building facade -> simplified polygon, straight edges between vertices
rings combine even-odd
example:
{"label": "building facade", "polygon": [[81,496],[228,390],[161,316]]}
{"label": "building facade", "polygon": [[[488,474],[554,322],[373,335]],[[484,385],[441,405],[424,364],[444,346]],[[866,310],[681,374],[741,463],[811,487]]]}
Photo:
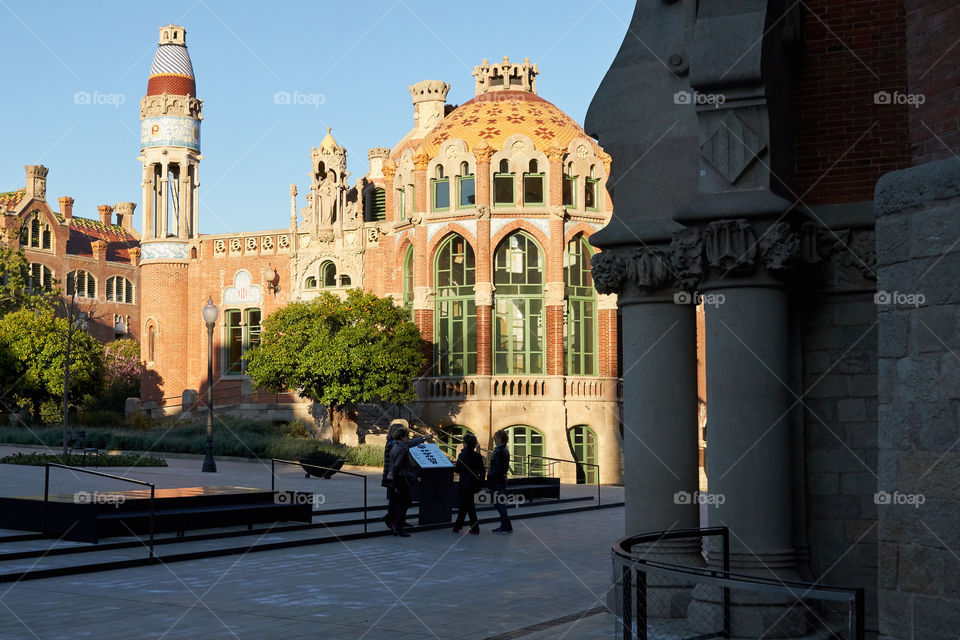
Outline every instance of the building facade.
{"label": "building facade", "polygon": [[[251,389],[241,356],[259,342],[261,321],[289,301],[356,288],[393,299],[407,309],[433,350],[429,366],[416,384],[419,400],[407,406],[405,416],[441,432],[441,441],[450,446],[467,431],[489,444],[496,429],[511,429],[514,453],[599,463],[602,482],[620,479],[619,387],[616,297],[596,294],[590,272],[590,236],[610,219],[611,203],[605,187],[611,159],[574,120],[536,93],[536,64],[485,61],[474,69],[475,97],[459,107],[445,104],[449,84],[427,80],[410,86],[415,125],[391,147],[370,149],[368,173],[350,185],[346,149],[328,132],[309,153],[309,181],[300,200],[297,185],[290,185],[290,209],[280,228],[249,233],[200,235],[199,175],[202,108],[182,26],[161,27],[160,40],[141,107],[141,150],[144,223],[140,259],[142,343],[146,367],[139,408],[160,415],[193,410],[205,392],[208,334],[199,312],[209,298],[221,309],[214,335],[215,403],[245,415],[277,419],[319,412],[292,394],[264,394]],[[345,441],[365,440],[367,429],[360,418],[357,433],[343,433]],[[593,481],[596,469],[584,466],[580,480]]]}

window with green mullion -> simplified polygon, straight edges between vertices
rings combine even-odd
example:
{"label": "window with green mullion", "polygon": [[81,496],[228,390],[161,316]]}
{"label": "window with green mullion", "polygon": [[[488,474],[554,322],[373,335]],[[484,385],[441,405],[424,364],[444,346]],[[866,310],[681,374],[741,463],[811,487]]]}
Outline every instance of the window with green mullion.
{"label": "window with green mullion", "polygon": [[585,209],[591,211],[597,211],[599,207],[598,198],[599,200],[598,188],[599,180],[590,178],[586,179],[585,200]]}
{"label": "window with green mullion", "polygon": [[477,370],[477,327],[475,297],[473,289],[475,282],[475,257],[472,247],[460,235],[451,235],[441,246],[437,253],[435,268],[435,348],[434,355],[435,375],[442,376],[475,375]]}
{"label": "window with green mullion", "polygon": [[563,191],[562,195],[563,199],[563,205],[571,207],[576,207],[576,200],[577,178],[573,176],[564,175],[563,184]]}
{"label": "window with green mullion", "polygon": [[514,174],[510,172],[508,160],[503,159],[499,165],[499,171],[494,174],[494,204],[501,206],[515,206],[514,186],[515,180]]}
{"label": "window with green mullion", "polygon": [[545,204],[544,193],[544,181],[545,175],[539,171],[539,162],[534,159],[529,162],[529,171],[523,175],[523,193],[524,197],[523,201],[525,206],[542,206]]}
{"label": "window with green mullion", "polygon": [[459,196],[458,203],[458,208],[467,208],[475,205],[475,176],[471,174],[458,177],[458,192]]}

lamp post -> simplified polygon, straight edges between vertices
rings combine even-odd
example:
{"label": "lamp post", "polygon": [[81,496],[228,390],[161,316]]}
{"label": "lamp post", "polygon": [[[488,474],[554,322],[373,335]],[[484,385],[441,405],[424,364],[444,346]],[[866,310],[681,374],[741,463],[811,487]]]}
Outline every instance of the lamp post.
{"label": "lamp post", "polygon": [[218,314],[218,310],[211,297],[202,310],[202,316],[207,328],[208,336],[208,362],[207,391],[207,436],[205,457],[202,469],[203,472],[217,472],[212,450],[213,438],[213,333]]}
{"label": "lamp post", "polygon": [[67,465],[68,437],[68,402],[70,378],[70,356],[72,336],[77,326],[85,331],[88,327],[88,323],[85,313],[81,311],[78,316],[77,322],[74,321],[75,299],[75,291],[73,292],[68,310],[68,329],[65,352],[64,386],[63,391],[63,463]]}

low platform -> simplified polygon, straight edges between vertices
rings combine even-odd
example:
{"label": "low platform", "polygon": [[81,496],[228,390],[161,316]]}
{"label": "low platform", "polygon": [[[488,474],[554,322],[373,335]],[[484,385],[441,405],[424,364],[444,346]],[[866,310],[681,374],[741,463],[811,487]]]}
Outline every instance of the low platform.
{"label": "low platform", "polygon": [[529,477],[509,477],[506,492],[507,495],[523,495],[526,500],[530,501],[540,499],[547,499],[560,500],[560,479],[556,477],[540,477],[533,476]]}
{"label": "low platform", "polygon": [[[25,531],[44,532],[49,536],[77,542],[98,542],[101,538],[148,533],[150,529],[150,489],[52,495],[48,497],[45,524],[43,496],[0,497],[0,528]],[[312,505],[307,501],[289,500],[290,493],[243,487],[223,486],[156,489],[154,500],[154,532],[183,532],[191,530],[272,522],[311,522]]]}

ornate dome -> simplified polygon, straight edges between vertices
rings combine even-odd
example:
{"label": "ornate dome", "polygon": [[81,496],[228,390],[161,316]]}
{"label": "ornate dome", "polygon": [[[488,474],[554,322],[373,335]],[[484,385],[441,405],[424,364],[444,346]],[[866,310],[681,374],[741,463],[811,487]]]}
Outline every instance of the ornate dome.
{"label": "ornate dome", "polygon": [[551,103],[528,91],[501,91],[479,95],[457,108],[433,128],[425,137],[422,144],[424,152],[434,158],[446,140],[459,138],[464,141],[470,151],[479,146],[488,145],[495,149],[501,149],[509,135],[520,134],[527,135],[538,149],[545,150],[550,147],[566,148],[574,138],[589,138],[581,126],[568,115]]}
{"label": "ornate dome", "polygon": [[149,74],[147,95],[158,95],[165,93],[176,95],[188,95],[196,97],[196,87],[192,63],[185,42],[185,29],[177,25],[169,25],[160,28],[160,39]]}

